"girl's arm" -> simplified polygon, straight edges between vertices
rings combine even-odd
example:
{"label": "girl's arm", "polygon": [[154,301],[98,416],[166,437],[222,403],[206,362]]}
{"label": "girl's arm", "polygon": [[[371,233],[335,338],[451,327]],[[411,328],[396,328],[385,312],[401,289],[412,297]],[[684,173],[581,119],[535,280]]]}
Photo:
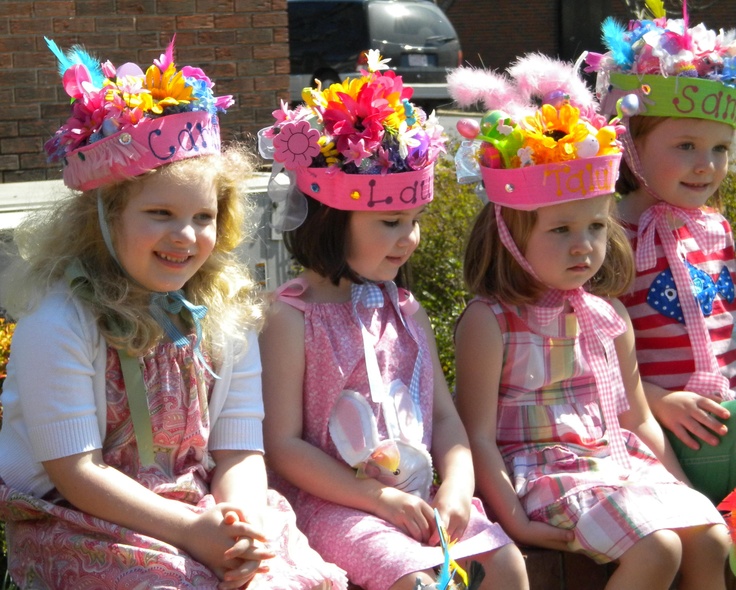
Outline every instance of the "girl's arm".
{"label": "girl's arm", "polygon": [[614,341],[620,366],[624,385],[629,405],[629,409],[618,416],[621,426],[637,435],[674,476],[683,481],[688,482],[686,477],[659,424],[654,417],[647,403],[640,377],[637,363],[633,327],[625,307],[617,300],[611,300],[611,303],[627,324],[627,330]]}
{"label": "girl's arm", "polygon": [[302,439],[303,382],[305,367],[304,337],[305,333],[303,313],[277,300],[271,307],[261,338],[261,351],[263,366],[263,384],[266,415],[264,422],[264,437],[268,464],[289,482],[315,496],[376,515],[390,522],[415,539],[422,541],[428,541],[433,514],[431,507],[419,498],[383,484],[372,478],[358,479],[350,467],[328,455],[320,449]]}
{"label": "girl's arm", "polygon": [[164,498],[149,490],[118,470],[104,463],[100,449],[90,451],[43,462],[43,466],[60,494],[78,509],[89,514],[179,547],[222,577],[224,570],[239,566],[239,561],[228,560],[225,556],[225,551],[233,546],[236,538],[254,534],[246,523],[236,523],[227,527],[223,522],[225,513],[238,507],[233,505],[223,504],[198,515],[183,503]]}
{"label": "girl's arm", "polygon": [[211,485],[211,491],[217,503],[231,505],[235,508],[225,513],[225,524],[246,523],[252,528],[252,533],[246,536],[241,536],[235,545],[225,552],[225,558],[241,560],[241,565],[224,572],[223,577],[227,585],[220,585],[220,590],[236,589],[242,587],[257,573],[268,569],[268,562],[262,563],[276,555],[264,545],[266,539],[263,533],[263,518],[267,503],[266,497],[267,485],[266,471],[262,453],[255,451],[240,451],[219,450],[211,452],[216,464]]}
{"label": "girl's arm", "polygon": [[517,542],[566,551],[574,536],[572,531],[557,528],[543,523],[530,521],[520,503],[496,443],[496,427],[499,384],[503,365],[503,341],[499,325],[491,310],[482,303],[470,304],[459,322],[456,334],[457,406],[469,437],[473,458],[478,489],[507,533]]}
{"label": "girl's arm", "polygon": [[[433,431],[432,442],[432,454],[435,467],[441,480],[441,484],[432,504],[439,510],[450,539],[456,539],[461,537],[469,520],[471,512],[471,502],[475,487],[472,457],[470,452],[468,438],[447,386],[441,366],[431,325],[424,309],[420,307],[413,317],[425,333],[429,345],[433,370],[434,386],[432,424]],[[429,544],[439,543],[439,533],[435,530]]]}

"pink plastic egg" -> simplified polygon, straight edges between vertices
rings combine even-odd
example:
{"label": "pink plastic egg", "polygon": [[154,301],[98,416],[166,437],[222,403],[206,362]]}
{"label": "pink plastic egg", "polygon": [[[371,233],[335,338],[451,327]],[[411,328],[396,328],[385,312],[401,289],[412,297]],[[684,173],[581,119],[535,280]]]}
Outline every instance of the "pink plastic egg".
{"label": "pink plastic egg", "polygon": [[480,147],[480,162],[483,167],[498,169],[502,167],[500,151],[488,142],[483,142]]}
{"label": "pink plastic egg", "polygon": [[456,127],[461,136],[465,137],[464,138],[472,140],[479,134],[480,130],[480,126],[477,120],[467,118],[463,118],[456,123]]}

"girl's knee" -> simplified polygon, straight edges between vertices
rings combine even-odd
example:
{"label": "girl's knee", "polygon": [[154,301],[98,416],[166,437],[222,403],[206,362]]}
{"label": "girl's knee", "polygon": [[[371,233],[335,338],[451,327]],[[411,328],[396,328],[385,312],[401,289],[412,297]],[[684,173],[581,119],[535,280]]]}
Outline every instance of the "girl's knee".
{"label": "girl's knee", "polygon": [[697,555],[699,561],[710,558],[717,562],[723,562],[726,558],[731,547],[732,543],[727,527],[721,524],[715,524],[706,526],[694,527],[677,530],[683,546],[683,556],[686,560],[690,555]]}
{"label": "girl's knee", "polygon": [[620,559],[621,566],[630,561],[635,560],[640,563],[648,563],[651,567],[677,571],[682,559],[683,548],[681,538],[674,530],[658,530],[637,541]]}
{"label": "girl's knee", "polygon": [[[470,562],[477,561],[484,567],[486,586],[480,587],[494,587],[518,590],[528,589],[529,585],[525,559],[518,547],[514,544],[510,543],[496,550],[469,558],[466,565],[467,572]],[[487,584],[492,581],[491,585]]]}

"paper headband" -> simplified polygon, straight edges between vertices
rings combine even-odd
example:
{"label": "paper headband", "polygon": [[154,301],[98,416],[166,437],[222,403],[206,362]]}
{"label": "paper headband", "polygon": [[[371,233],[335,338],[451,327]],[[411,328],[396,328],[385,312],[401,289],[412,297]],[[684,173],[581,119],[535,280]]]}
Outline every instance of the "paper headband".
{"label": "paper headband", "polygon": [[491,202],[510,208],[529,211],[542,207],[614,193],[620,160],[622,155],[617,154],[573,160],[567,162],[507,169],[497,169],[481,166],[481,173],[486,194]]}
{"label": "paper headband", "polygon": [[393,211],[413,208],[431,202],[433,198],[433,188],[434,168],[430,166],[419,170],[383,175],[346,174],[340,171],[327,168],[301,168],[296,171],[297,186],[299,190],[324,204],[336,209],[356,211]]}
{"label": "paper headband", "polygon": [[[736,128],[736,88],[714,80],[681,76],[640,75],[614,73],[610,74],[610,85],[602,100],[602,111],[612,114],[616,113],[618,100],[622,99],[622,114],[703,119],[727,124]],[[625,102],[634,99],[634,105]]]}

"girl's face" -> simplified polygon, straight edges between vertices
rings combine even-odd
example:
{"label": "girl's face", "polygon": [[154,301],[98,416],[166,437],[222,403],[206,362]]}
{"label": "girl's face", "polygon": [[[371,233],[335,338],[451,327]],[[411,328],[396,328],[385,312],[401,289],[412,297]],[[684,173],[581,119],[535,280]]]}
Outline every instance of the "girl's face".
{"label": "girl's face", "polygon": [[563,290],[570,290],[582,286],[595,275],[605,259],[607,239],[607,222],[609,217],[610,195],[596,197],[543,207],[537,209],[537,220],[528,239],[524,255],[542,283],[550,287]]}
{"label": "girl's face", "polygon": [[116,226],[115,248],[119,261],[128,274],[145,288],[158,292],[165,292],[180,289],[197,271],[212,253],[216,239],[217,198],[215,185],[211,182],[197,183],[183,183],[155,174],[143,182],[138,192],[132,194],[123,210]]}
{"label": "girl's face", "polygon": [[421,206],[401,211],[379,212],[356,211],[351,214],[349,224],[347,254],[346,259],[351,269],[363,278],[374,281],[382,281],[393,280],[397,275],[400,267],[407,261],[418,245],[420,237],[419,220],[426,206]]}
{"label": "girl's face", "polygon": [[670,118],[663,121],[635,143],[641,163],[643,174],[648,184],[660,198],[675,206],[690,209],[701,207],[715,192],[727,173],[729,148],[733,137],[733,130],[728,124],[691,118]]}

